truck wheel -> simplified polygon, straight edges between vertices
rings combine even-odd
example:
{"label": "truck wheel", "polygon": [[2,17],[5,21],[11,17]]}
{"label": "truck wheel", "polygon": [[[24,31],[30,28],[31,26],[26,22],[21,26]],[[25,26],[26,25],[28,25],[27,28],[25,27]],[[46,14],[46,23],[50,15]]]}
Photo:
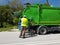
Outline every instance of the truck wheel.
{"label": "truck wheel", "polygon": [[38,31],[39,36],[40,34],[43,35],[47,34],[47,27],[40,27],[39,26]]}

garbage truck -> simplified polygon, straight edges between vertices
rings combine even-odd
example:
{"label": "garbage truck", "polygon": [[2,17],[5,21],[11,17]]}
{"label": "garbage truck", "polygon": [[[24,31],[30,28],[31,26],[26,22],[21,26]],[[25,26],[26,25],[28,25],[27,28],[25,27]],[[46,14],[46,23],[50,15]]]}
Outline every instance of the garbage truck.
{"label": "garbage truck", "polygon": [[22,17],[24,14],[29,20],[31,24],[31,27],[34,27],[31,29],[35,29],[36,33],[44,35],[45,34],[46,34],[51,31],[60,31],[60,7],[53,7],[49,6],[35,5],[30,5],[28,6],[24,9]]}

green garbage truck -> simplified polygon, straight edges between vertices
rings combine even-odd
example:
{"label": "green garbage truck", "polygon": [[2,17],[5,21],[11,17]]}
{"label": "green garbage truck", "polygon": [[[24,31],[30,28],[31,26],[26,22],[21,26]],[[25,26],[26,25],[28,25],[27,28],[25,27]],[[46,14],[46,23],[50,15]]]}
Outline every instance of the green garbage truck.
{"label": "green garbage truck", "polygon": [[52,31],[60,31],[60,8],[56,7],[47,6],[39,5],[30,5],[28,6],[24,9],[23,14],[24,15],[28,18],[31,24],[31,27],[34,27],[31,29],[35,29],[35,31],[39,34],[47,34],[47,32]]}

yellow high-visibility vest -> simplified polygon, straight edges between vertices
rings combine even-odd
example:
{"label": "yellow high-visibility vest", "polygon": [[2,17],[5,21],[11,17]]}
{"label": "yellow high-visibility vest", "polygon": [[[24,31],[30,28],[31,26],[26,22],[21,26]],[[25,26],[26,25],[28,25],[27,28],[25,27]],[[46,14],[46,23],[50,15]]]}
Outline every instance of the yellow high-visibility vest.
{"label": "yellow high-visibility vest", "polygon": [[26,18],[22,18],[21,21],[21,26],[28,26],[28,19]]}

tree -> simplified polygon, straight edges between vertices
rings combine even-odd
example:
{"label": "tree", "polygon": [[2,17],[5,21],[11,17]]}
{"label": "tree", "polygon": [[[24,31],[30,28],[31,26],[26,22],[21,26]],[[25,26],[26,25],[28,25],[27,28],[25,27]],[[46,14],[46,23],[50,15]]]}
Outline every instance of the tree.
{"label": "tree", "polygon": [[10,23],[13,24],[10,22],[13,22],[13,16],[11,15],[12,13],[12,9],[9,9],[11,8],[7,5],[3,6],[0,6],[0,27],[4,27],[4,23],[7,23],[5,24],[9,23],[10,25]]}
{"label": "tree", "polygon": [[9,6],[15,10],[13,11],[17,10],[21,10],[22,11],[23,10],[23,6],[21,2],[22,1],[16,0],[11,0],[9,1],[8,2]]}
{"label": "tree", "polygon": [[11,0],[7,2],[9,3],[8,4],[13,11],[13,13],[16,12],[13,16],[15,16],[13,20],[15,20],[12,22],[16,23],[19,21],[15,21],[18,19],[19,19],[19,18],[22,14],[23,9],[23,5],[21,1],[19,0]]}

